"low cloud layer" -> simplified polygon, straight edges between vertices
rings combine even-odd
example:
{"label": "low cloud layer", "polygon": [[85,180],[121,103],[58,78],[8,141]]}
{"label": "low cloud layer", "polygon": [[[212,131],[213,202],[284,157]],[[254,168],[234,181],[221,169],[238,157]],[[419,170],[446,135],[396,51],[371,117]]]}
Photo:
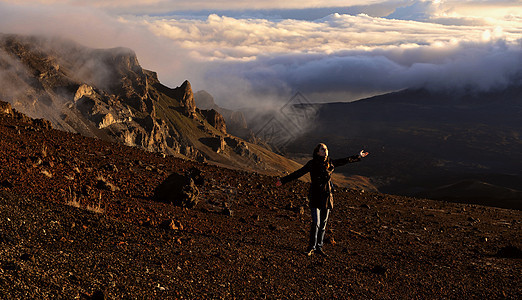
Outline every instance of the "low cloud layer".
{"label": "low cloud layer", "polygon": [[[522,12],[519,1],[386,1],[366,1],[358,3],[351,1],[299,1],[306,10],[306,15],[317,15],[319,19],[309,20],[294,6],[297,2],[285,1],[286,17],[266,15],[271,10],[283,8],[271,1],[262,2],[262,7],[247,1],[237,7],[234,1],[200,1],[201,8],[211,10],[219,2],[221,10],[229,10],[227,14],[207,14],[187,11],[191,8],[182,1],[176,1],[176,7],[169,1],[154,1],[147,6],[140,1],[107,2],[95,1],[88,5],[71,0],[45,4],[13,4],[0,1],[0,27],[5,33],[48,34],[64,36],[90,47],[109,47],[124,46],[135,50],[143,67],[157,71],[161,81],[170,86],[177,86],[187,78],[196,90],[204,89],[211,93],[219,104],[232,108],[285,101],[296,91],[300,91],[313,101],[349,101],[363,97],[410,87],[422,87],[452,89],[465,87],[483,90],[502,87],[522,77]],[[328,7],[343,7],[338,14],[324,9]],[[255,9],[261,9],[256,18]],[[379,13],[390,12],[386,17]],[[141,7],[144,13],[137,13]],[[329,13],[320,16],[321,11]],[[192,0],[192,8],[197,7]]]}

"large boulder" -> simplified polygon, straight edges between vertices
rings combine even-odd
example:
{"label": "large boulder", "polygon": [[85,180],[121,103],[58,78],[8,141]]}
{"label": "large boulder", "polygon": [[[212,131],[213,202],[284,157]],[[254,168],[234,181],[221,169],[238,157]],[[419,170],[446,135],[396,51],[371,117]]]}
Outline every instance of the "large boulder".
{"label": "large boulder", "polygon": [[195,206],[198,201],[199,191],[196,186],[193,179],[189,176],[182,175],[177,173],[173,173],[162,182],[154,191],[153,200],[172,204],[176,206],[191,208]]}

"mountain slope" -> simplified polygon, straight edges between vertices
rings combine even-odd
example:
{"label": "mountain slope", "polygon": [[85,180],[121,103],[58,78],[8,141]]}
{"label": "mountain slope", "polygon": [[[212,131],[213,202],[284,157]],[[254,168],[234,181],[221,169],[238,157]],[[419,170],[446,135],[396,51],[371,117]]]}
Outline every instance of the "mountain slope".
{"label": "mountain slope", "polygon": [[173,89],[161,84],[154,72],[142,69],[134,52],[126,48],[103,49],[90,49],[69,41],[36,37],[30,37],[0,34],[0,99],[11,103],[13,108],[30,116],[49,120],[55,128],[113,142],[118,142],[161,153],[243,169],[253,169],[265,173],[274,173],[296,169],[300,165],[262,147],[250,143],[226,133],[226,127],[219,114],[209,114],[196,107],[191,86],[188,81]]}

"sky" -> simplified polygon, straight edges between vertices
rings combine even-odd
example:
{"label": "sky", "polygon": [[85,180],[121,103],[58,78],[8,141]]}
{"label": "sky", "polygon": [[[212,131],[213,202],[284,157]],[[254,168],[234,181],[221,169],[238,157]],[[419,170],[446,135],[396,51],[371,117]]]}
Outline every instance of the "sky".
{"label": "sky", "polygon": [[522,83],[522,1],[481,1],[422,1],[400,0],[381,1],[307,0],[264,1],[200,0],[82,0],[0,0],[0,32],[9,33],[60,36],[94,48],[128,47],[135,51],[142,67],[157,72],[161,83],[174,88],[189,79],[194,91],[207,90],[219,105],[234,109],[254,106],[281,105],[299,91],[313,102],[328,102],[351,101],[378,94],[410,88],[486,90],[502,88],[514,82]]}

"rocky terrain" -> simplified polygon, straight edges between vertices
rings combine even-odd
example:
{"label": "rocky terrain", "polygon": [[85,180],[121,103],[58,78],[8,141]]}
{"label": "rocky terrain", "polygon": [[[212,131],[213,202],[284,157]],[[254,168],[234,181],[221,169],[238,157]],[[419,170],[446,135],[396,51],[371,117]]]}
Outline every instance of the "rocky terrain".
{"label": "rocky terrain", "polygon": [[[48,122],[30,119],[4,105],[0,114],[0,299],[196,299],[220,298],[259,299],[310,299],[325,298],[386,299],[439,298],[462,299],[520,299],[522,295],[521,211],[389,195],[354,189],[339,189],[335,195],[335,206],[328,226],[326,250],[328,258],[303,255],[309,224],[305,193],[308,185],[300,180],[276,189],[274,177],[145,151],[139,148],[51,129]],[[155,188],[172,173],[185,173],[196,168],[204,179],[198,183],[198,203],[191,209],[152,200]]]}

